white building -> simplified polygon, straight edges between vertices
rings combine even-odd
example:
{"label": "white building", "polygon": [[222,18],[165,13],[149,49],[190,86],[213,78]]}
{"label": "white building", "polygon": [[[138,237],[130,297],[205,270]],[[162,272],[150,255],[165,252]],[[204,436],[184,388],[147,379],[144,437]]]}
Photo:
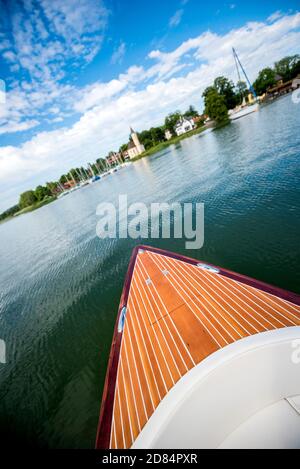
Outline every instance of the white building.
{"label": "white building", "polygon": [[178,137],[186,133],[191,131],[196,128],[196,126],[193,120],[194,119],[187,119],[183,117],[178,121],[178,122],[175,127],[175,131]]}
{"label": "white building", "polygon": [[169,132],[171,131],[167,129],[165,132],[165,137],[167,141],[168,139],[168,141],[172,139],[173,136],[171,132]]}
{"label": "white building", "polygon": [[140,142],[137,134],[132,128],[130,129],[131,133],[132,140],[129,142],[127,152],[129,156],[130,159],[133,159],[138,156],[145,152],[145,148]]}

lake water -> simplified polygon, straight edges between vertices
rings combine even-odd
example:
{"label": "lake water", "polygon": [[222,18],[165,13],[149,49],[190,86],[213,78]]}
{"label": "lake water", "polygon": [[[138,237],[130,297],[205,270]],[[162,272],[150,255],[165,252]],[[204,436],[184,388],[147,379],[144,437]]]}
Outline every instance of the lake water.
{"label": "lake water", "polygon": [[94,446],[102,391],[113,330],[125,274],[133,247],[138,243],[131,240],[99,240],[96,235],[96,206],[101,202],[116,202],[119,194],[128,194],[129,202],[205,202],[205,245],[200,251],[185,251],[185,240],[156,240],[148,244],[195,257],[299,293],[300,228],[300,108],[288,96],[220,130],[195,136],[154,156],[144,159],[100,182],[85,188],[36,211],[0,225],[0,338],[5,339],[7,347],[7,365],[0,364],[0,432],[19,444],[44,447],[90,448]]}

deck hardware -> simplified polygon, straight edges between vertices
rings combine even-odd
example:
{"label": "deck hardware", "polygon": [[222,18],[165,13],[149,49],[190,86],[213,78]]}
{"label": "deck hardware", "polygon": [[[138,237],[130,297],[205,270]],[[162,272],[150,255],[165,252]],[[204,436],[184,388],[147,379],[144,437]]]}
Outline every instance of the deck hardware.
{"label": "deck hardware", "polygon": [[146,280],[146,284],[149,285],[153,284],[152,283],[151,279],[150,278]]}
{"label": "deck hardware", "polygon": [[145,251],[143,249],[139,249],[138,253],[140,254],[144,254]]}
{"label": "deck hardware", "polygon": [[197,267],[203,270],[210,271],[208,272],[219,274],[220,272],[220,270],[214,267],[204,264],[199,263],[198,265],[197,263]]}
{"label": "deck hardware", "polygon": [[286,400],[291,406],[299,415],[300,417],[300,397],[298,394],[298,396],[287,398],[286,399]]}
{"label": "deck hardware", "polygon": [[163,269],[162,274],[165,276],[169,275],[169,271],[168,270],[164,270]]}
{"label": "deck hardware", "polygon": [[121,312],[118,325],[118,333],[122,333],[124,329],[125,322],[127,310],[127,308],[128,307],[124,306],[121,311]]}

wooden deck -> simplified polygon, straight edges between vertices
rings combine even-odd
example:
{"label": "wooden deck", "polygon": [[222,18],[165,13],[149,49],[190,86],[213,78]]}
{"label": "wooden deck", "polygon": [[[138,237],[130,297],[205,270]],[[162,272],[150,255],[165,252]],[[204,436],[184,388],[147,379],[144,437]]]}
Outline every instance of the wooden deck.
{"label": "wooden deck", "polygon": [[130,448],[168,391],[192,368],[214,352],[236,341],[255,334],[285,327],[300,326],[300,306],[299,297],[221,269],[219,272],[208,270],[195,261],[171,257],[157,250],[139,249],[133,259],[125,293],[121,301],[120,309],[127,305],[126,318],[122,334],[116,330],[110,360],[103,400],[97,442],[97,448],[104,447],[114,449]]}

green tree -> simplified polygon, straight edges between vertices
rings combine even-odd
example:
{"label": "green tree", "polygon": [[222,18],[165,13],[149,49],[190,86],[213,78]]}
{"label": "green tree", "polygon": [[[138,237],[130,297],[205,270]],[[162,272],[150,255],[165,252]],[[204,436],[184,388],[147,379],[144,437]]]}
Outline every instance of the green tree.
{"label": "green tree", "polygon": [[154,145],[155,145],[165,140],[165,137],[164,132],[161,127],[150,128],[150,133],[153,144]]}
{"label": "green tree", "polygon": [[293,78],[297,77],[300,73],[300,59],[299,61],[295,63],[292,69],[291,75],[292,73],[292,78]]}
{"label": "green tree", "polygon": [[30,190],[25,192],[20,195],[19,204],[20,208],[23,209],[32,205],[36,203],[37,201],[37,199],[33,190]]}
{"label": "green tree", "polygon": [[214,86],[210,86],[206,88],[203,93],[202,96],[204,99],[205,100],[209,93],[210,94],[212,92],[216,91],[215,87]]}
{"label": "green tree", "polygon": [[297,53],[297,55],[289,56],[285,57],[279,61],[275,63],[274,68],[275,72],[279,75],[282,76],[283,80],[286,81],[293,79],[297,74],[297,67],[299,70],[300,66],[300,57]]}
{"label": "green tree", "polygon": [[150,145],[149,148],[152,146],[153,146],[151,133],[150,130],[144,130],[138,134],[139,139],[141,143],[145,146],[146,149],[148,149],[147,146]]}
{"label": "green tree", "polygon": [[199,117],[199,113],[197,111],[194,106],[191,105],[188,110],[184,113],[184,117],[189,118]]}
{"label": "green tree", "polygon": [[220,96],[224,97],[225,104],[228,110],[235,108],[237,104],[239,99],[235,93],[234,85],[232,81],[228,80],[226,77],[222,76],[215,79],[214,84],[215,89],[216,89]]}
{"label": "green tree", "polygon": [[196,127],[199,128],[204,126],[205,122],[205,117],[202,117],[201,119],[196,122]]}
{"label": "green tree", "polygon": [[37,201],[40,202],[44,200],[47,197],[51,195],[51,191],[46,187],[40,185],[35,189],[34,193]]}
{"label": "green tree", "polygon": [[54,195],[56,194],[58,186],[58,183],[56,182],[47,182],[46,185],[51,194]]}
{"label": "green tree", "polygon": [[9,217],[11,217],[20,210],[19,204],[14,206],[8,209],[2,213],[0,215],[0,221],[1,221]]}
{"label": "green tree", "polygon": [[203,96],[205,104],[205,112],[208,116],[219,124],[225,123],[229,121],[228,112],[224,96],[221,96],[217,91],[215,87],[209,87],[204,91]]}
{"label": "green tree", "polygon": [[100,174],[100,170],[97,166],[96,164],[91,164],[91,166],[95,175],[99,175]]}
{"label": "green tree", "polygon": [[123,153],[124,152],[128,150],[128,144],[125,144],[121,145],[121,146],[119,150],[119,152]]}
{"label": "green tree", "polygon": [[62,185],[68,182],[68,180],[67,175],[62,175],[59,180],[59,181]]}
{"label": "green tree", "polygon": [[72,168],[68,174],[68,179],[73,181],[74,183],[74,180],[77,184],[80,180],[79,174],[77,173],[76,169]]}
{"label": "green tree", "polygon": [[161,142],[165,140],[164,131],[161,127],[154,127],[149,130],[145,130],[141,132],[138,134],[140,142],[144,145],[145,149],[147,150],[151,148]]}
{"label": "green tree", "polygon": [[148,150],[154,146],[153,143],[152,139],[150,138],[145,138],[142,143],[144,146],[146,151],[147,150]]}
{"label": "green tree", "polygon": [[97,163],[101,170],[101,172],[105,172],[106,168],[106,163],[104,159],[102,158],[100,158],[96,160]]}
{"label": "green tree", "polygon": [[177,112],[168,115],[165,120],[165,125],[166,129],[170,131],[174,136],[175,134],[175,126],[182,116],[181,112],[179,111],[175,111]]}
{"label": "green tree", "polygon": [[236,94],[238,97],[239,104],[240,103],[242,103],[244,98],[247,98],[249,92],[247,84],[243,81],[238,81],[237,85],[236,86]]}
{"label": "green tree", "polygon": [[264,94],[267,90],[270,87],[274,86],[276,82],[275,78],[276,74],[274,70],[270,68],[266,68],[262,70],[259,73],[258,77],[254,83],[253,86],[257,94],[260,95]]}

